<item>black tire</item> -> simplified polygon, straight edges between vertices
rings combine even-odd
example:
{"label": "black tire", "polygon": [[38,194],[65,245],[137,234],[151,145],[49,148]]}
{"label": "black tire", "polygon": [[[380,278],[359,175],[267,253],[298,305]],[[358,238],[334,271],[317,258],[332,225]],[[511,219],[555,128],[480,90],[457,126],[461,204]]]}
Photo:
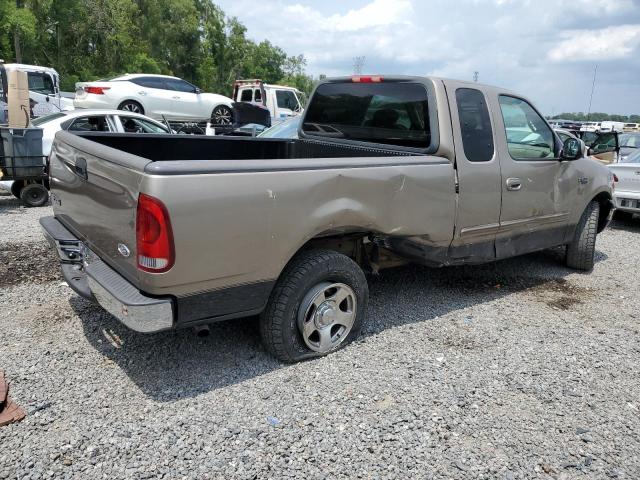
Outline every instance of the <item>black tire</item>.
{"label": "black tire", "polygon": [[35,183],[25,185],[21,192],[20,198],[24,205],[28,207],[39,207],[43,206],[47,203],[49,196],[47,189],[41,184]]}
{"label": "black tire", "polygon": [[[344,347],[358,336],[365,320],[368,298],[368,285],[364,273],[357,263],[345,255],[329,250],[309,250],[296,255],[285,268],[276,284],[265,309],[260,318],[260,332],[265,347],[274,356],[285,363],[292,363],[312,358],[320,357]],[[335,347],[328,351],[321,353],[314,351],[307,346],[298,327],[299,313],[303,301],[313,289],[324,282],[333,282],[347,285],[355,295],[355,319],[351,328]]]}
{"label": "black tire", "polygon": [[225,105],[217,105],[213,110],[211,116],[211,124],[215,127],[231,127],[233,124],[233,113],[232,109]]}
{"label": "black tire", "polygon": [[595,262],[595,247],[600,207],[598,201],[592,201],[584,211],[576,228],[573,241],[567,246],[566,259],[566,265],[571,268],[579,270],[588,271],[592,270]]}
{"label": "black tire", "polygon": [[144,115],[145,113],[144,109],[141,104],[135,101],[129,100],[123,102],[118,106],[118,110],[131,111],[129,112],[138,113]]}
{"label": "black tire", "polygon": [[24,182],[19,180],[18,181],[14,181],[11,186],[11,191],[12,195],[19,199],[21,198],[20,194],[24,186]]}

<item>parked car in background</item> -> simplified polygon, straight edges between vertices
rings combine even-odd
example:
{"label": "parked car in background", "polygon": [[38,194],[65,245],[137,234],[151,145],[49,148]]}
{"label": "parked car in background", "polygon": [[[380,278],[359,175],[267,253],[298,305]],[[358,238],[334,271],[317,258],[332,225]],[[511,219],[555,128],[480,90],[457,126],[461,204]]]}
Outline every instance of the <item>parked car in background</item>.
{"label": "parked car in background", "polygon": [[4,64],[0,63],[0,102],[6,104],[7,100],[8,84],[8,73],[12,71],[21,71],[27,74],[29,90],[29,95],[32,105],[33,117],[37,117],[60,111],[73,110],[73,100],[62,95],[60,88],[59,75],[55,69],[41,66],[20,64]]}
{"label": "parked car in background", "polygon": [[580,130],[582,132],[599,132],[601,123],[599,122],[585,122],[581,125]]}
{"label": "parked car in background", "polygon": [[640,132],[640,123],[625,123],[623,128],[623,132]]}
{"label": "parked car in background", "polygon": [[305,100],[303,93],[295,88],[286,86],[274,85],[267,84],[258,79],[250,80],[238,80],[234,82],[233,89],[233,99],[237,102],[246,102],[261,106],[269,111],[272,119],[272,125],[283,120],[288,117],[299,115],[303,112]]}
{"label": "parked car in background", "polygon": [[623,122],[609,121],[603,121],[600,123],[600,127],[599,131],[604,133],[609,132],[617,132],[621,133],[623,132],[624,124]]}
{"label": "parked car in background", "polygon": [[634,214],[640,214],[640,150],[637,150],[625,157],[625,161],[609,165],[609,168],[617,179],[616,186],[614,193],[614,198],[617,216],[629,218]]}
{"label": "parked car in background", "polygon": [[555,129],[563,129],[571,131],[579,131],[582,125],[582,122],[570,120],[559,119],[555,119],[550,121],[550,125]]}
{"label": "parked car in background", "polygon": [[233,122],[232,100],[226,96],[202,92],[199,88],[180,78],[162,75],[140,74],[128,74],[105,80],[77,83],[74,104],[76,108],[107,109],[117,109],[142,114],[157,120],[164,118],[170,121],[183,122],[210,121],[215,126],[231,126]]}
{"label": "parked car in background", "polygon": [[640,149],[640,132],[636,133],[623,133],[619,138],[620,149],[620,153],[619,162],[626,162],[628,157],[632,154]]}
{"label": "parked car in background", "polygon": [[[125,133],[171,133],[168,127],[152,119],[140,114],[115,110],[74,110],[70,111],[59,112],[40,117],[32,121],[32,126],[43,129],[42,144],[42,154],[48,158],[56,132],[63,130],[73,132],[102,132]],[[21,181],[3,182],[5,189],[10,190],[13,195],[19,198],[25,183]]]}

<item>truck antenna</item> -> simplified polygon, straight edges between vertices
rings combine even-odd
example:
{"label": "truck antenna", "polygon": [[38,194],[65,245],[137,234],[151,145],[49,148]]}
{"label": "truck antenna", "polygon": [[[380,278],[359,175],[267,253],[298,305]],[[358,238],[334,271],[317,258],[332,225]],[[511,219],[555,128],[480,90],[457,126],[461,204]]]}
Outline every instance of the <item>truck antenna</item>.
{"label": "truck antenna", "polygon": [[473,81],[477,83],[479,75],[479,72],[478,71],[474,71],[473,77]]}
{"label": "truck antenna", "polygon": [[594,70],[594,73],[590,98],[589,103],[587,118],[587,121],[591,120],[590,119],[590,114],[592,105],[592,101],[595,87],[597,70],[598,67],[596,63]]}

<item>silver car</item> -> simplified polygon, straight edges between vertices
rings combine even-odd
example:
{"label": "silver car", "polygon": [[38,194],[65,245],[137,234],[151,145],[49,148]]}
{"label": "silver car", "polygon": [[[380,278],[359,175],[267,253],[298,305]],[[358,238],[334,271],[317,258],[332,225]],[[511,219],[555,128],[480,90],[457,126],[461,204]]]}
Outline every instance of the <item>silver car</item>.
{"label": "silver car", "polygon": [[618,163],[610,164],[609,168],[618,180],[615,184],[614,199],[617,216],[630,218],[634,214],[640,214],[640,151],[636,151],[626,157],[625,161]]}

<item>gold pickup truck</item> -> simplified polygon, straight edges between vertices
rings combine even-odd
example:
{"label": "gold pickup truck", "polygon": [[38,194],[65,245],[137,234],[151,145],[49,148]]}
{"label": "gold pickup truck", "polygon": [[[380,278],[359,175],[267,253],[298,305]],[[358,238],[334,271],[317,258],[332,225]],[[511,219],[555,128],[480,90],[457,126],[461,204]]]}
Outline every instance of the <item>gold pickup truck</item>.
{"label": "gold pickup truck", "polygon": [[438,78],[358,76],[325,80],[317,86],[304,113],[296,139],[243,138],[58,132],[50,159],[50,182],[54,216],[41,220],[45,234],[58,253],[65,278],[78,294],[93,300],[135,331],[151,332],[261,314],[261,334],[267,349],[284,362],[293,362],[330,353],[354,340],[365,322],[368,297],[366,273],[408,261],[435,267],[493,261],[551,247],[566,246],[566,265],[586,271],[593,267],[596,234],[605,228],[612,215],[613,176],[604,165],[582,156],[584,145],[576,138],[562,143],[530,101],[520,95],[498,88]]}

